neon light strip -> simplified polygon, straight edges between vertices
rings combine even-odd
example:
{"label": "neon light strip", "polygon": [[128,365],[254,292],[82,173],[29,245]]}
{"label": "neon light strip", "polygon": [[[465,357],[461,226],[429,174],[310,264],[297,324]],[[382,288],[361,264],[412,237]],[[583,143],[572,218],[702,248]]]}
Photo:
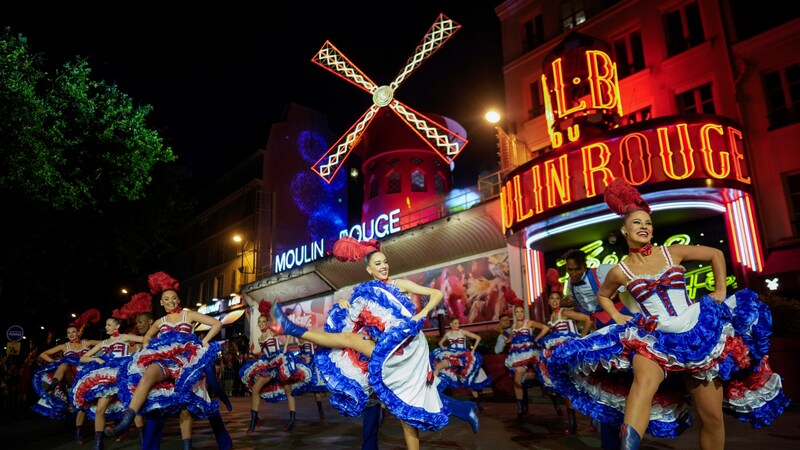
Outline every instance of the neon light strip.
{"label": "neon light strip", "polygon": [[735,260],[734,262],[740,265],[742,264],[742,258],[738,236],[736,224],[735,225],[734,212],[732,202],[729,202],[726,206],[727,211],[726,216],[726,220],[728,229],[731,237],[733,241],[733,246],[735,253]]}
{"label": "neon light strip", "polygon": [[[531,248],[532,244],[550,236],[556,235],[571,230],[580,228],[585,226],[619,218],[619,215],[612,213],[608,213],[597,217],[589,218],[549,229],[540,232],[532,235],[526,241],[526,247]],[[651,211],[657,211],[692,208],[697,209],[705,209],[723,213],[728,210],[725,206],[715,202],[707,201],[675,201],[673,202],[667,202],[651,205]]]}
{"label": "neon light strip", "polygon": [[750,223],[747,219],[747,215],[745,209],[744,199],[740,197],[737,201],[737,206],[739,210],[740,219],[743,226],[742,230],[742,234],[745,238],[743,242],[747,244],[746,248],[748,257],[748,266],[754,270],[756,265],[754,248],[752,238],[752,227]]}
{"label": "neon light strip", "polygon": [[528,289],[528,299],[534,298],[535,286],[535,278],[532,274],[533,271],[531,257],[531,249],[525,249],[525,259],[524,257],[525,264],[525,268],[527,280],[526,285]]}
{"label": "neon light strip", "polygon": [[755,214],[754,213],[751,196],[745,192],[744,197],[746,205],[746,209],[748,220],[751,226],[751,230],[754,237],[753,241],[755,254],[756,272],[761,272],[763,269],[763,253],[760,244],[760,238],[757,225],[754,219]]}

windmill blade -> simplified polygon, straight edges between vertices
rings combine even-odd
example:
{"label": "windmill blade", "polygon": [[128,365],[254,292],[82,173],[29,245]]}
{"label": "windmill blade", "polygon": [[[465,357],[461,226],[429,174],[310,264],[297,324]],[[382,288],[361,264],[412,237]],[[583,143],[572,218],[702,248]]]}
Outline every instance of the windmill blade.
{"label": "windmill blade", "polygon": [[329,41],[326,41],[322,47],[315,55],[312,62],[326,69],[343,78],[347,81],[364,90],[371,94],[377,89],[376,84],[362,72]]}
{"label": "windmill blade", "polygon": [[393,91],[429,57],[434,53],[457,31],[461,28],[461,25],[450,19],[442,13],[439,16],[425,35],[413,54],[408,60],[405,66],[390,85]]}
{"label": "windmill blade", "polygon": [[358,142],[371,121],[373,120],[380,107],[373,104],[350,129],[312,166],[312,170],[325,180],[330,184],[333,178],[344,163],[354,147]]}
{"label": "windmill blade", "polygon": [[395,100],[388,106],[394,111],[422,138],[427,142],[432,149],[449,164],[461,152],[468,142],[468,140],[451,130],[396,100]]}

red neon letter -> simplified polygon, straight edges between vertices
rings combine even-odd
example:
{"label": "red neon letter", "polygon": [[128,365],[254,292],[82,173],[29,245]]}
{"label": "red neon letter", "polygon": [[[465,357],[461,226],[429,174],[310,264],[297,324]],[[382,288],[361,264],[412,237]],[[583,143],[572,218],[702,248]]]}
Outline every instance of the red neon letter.
{"label": "red neon letter", "polygon": [[606,53],[594,50],[586,51],[588,74],[588,83],[590,84],[593,107],[600,109],[611,109],[615,108],[618,100],[615,87],[617,83],[616,70],[616,66],[611,59]]}
{"label": "red neon letter", "polygon": [[521,182],[520,175],[513,176],[514,192],[514,196],[516,207],[517,221],[521,221],[533,215],[533,212],[529,207],[527,211],[523,212],[524,203],[523,201],[523,197],[520,186]]}
{"label": "red neon letter", "polygon": [[749,176],[745,176],[742,167],[742,162],[744,161],[743,142],[741,132],[735,128],[729,127],[728,132],[730,143],[730,148],[734,155],[733,162],[737,180],[738,180],[744,183],[750,184],[751,180]]}
{"label": "red neon letter", "polygon": [[[590,198],[597,195],[594,178],[596,172],[600,172],[603,176],[603,181],[606,186],[615,178],[613,173],[607,166],[610,160],[610,151],[606,144],[601,142],[581,148],[582,153],[583,171],[586,194],[586,198]],[[592,163],[592,149],[597,149],[597,157],[600,161],[596,164]]]}
{"label": "red neon letter", "polygon": [[720,136],[724,135],[722,126],[714,124],[706,124],[700,127],[700,134],[701,146],[700,150],[703,156],[703,160],[706,173],[712,177],[718,179],[724,179],[728,177],[730,173],[730,153],[726,151],[718,151],[720,158],[720,172],[715,171],[713,156],[714,150],[711,145],[711,139],[709,135],[711,130],[716,131]]}
{"label": "red neon letter", "polygon": [[508,194],[512,184],[508,181],[501,189],[500,197],[502,221],[504,232],[514,223],[514,209],[512,196]]}
{"label": "red neon letter", "polygon": [[693,152],[688,133],[688,128],[687,124],[677,124],[680,148],[679,152],[685,172],[681,175],[676,175],[673,163],[673,153],[671,149],[670,144],[667,127],[658,128],[657,131],[659,139],[660,152],[664,173],[670,178],[677,180],[685,179],[692,175],[695,169],[693,157]]}
{"label": "red neon letter", "polygon": [[[560,204],[566,204],[570,202],[571,198],[569,180],[569,170],[568,166],[567,155],[565,154],[555,159],[548,160],[544,163],[545,169],[547,192],[548,208],[556,207],[556,190],[559,195]],[[556,160],[558,164],[556,167]]]}
{"label": "red neon letter", "polygon": [[567,105],[577,99],[566,99],[565,90],[565,83],[563,79],[563,71],[561,65],[561,58],[558,58],[551,64],[554,77],[554,85],[553,89],[556,97],[556,108],[558,112],[558,117],[563,117],[586,108],[586,102],[582,100],[578,103],[576,101],[576,106],[567,110]]}
{"label": "red neon letter", "polygon": [[[652,172],[651,160],[652,156],[649,147],[649,143],[645,135],[637,132],[638,133],[631,133],[622,138],[619,145],[620,149],[620,164],[622,171],[623,178],[627,180],[630,184],[636,186],[644,183],[650,179]],[[638,143],[638,157],[631,156],[631,141]],[[642,174],[641,179],[635,177],[636,173]],[[640,168],[634,172],[634,167]]]}

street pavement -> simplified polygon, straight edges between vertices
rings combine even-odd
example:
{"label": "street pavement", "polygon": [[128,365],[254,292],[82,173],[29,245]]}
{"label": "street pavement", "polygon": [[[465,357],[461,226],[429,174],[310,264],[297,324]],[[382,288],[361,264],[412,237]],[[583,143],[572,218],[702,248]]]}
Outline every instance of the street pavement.
{"label": "street pavement", "polygon": [[[563,417],[558,416],[549,400],[538,395],[538,389],[531,389],[531,402],[529,414],[521,420],[516,419],[516,405],[512,400],[494,401],[491,396],[484,396],[484,412],[480,416],[480,432],[474,435],[468,424],[452,417],[449,425],[436,432],[421,432],[421,449],[480,449],[495,450],[518,449],[600,449],[599,432],[589,430],[589,420],[579,415],[578,435],[565,436],[563,432]],[[281,431],[288,416],[285,402],[276,404],[261,403],[260,413],[263,423],[251,434],[245,433],[249,423],[249,397],[232,397],[233,411],[223,411],[222,416],[238,450],[263,449],[359,449],[361,441],[361,419],[340,416],[324,399],[326,419],[320,422],[313,395],[304,395],[297,399],[297,426],[290,432]],[[79,446],[72,442],[73,423],[50,420],[32,413],[25,416],[0,423],[0,449],[92,449],[93,422],[86,421],[84,431],[87,442]],[[726,416],[727,450],[772,450],[800,448],[800,408],[796,402],[769,427],[757,430]],[[655,439],[646,437],[641,448],[645,450],[698,449],[698,429],[694,426],[677,439]],[[379,436],[380,449],[405,449],[400,423],[392,416],[388,416],[381,428]],[[196,420],[194,424],[193,449],[216,449],[217,445],[206,420]],[[177,418],[167,420],[161,450],[181,449],[181,441]],[[106,450],[133,450],[139,448],[138,435],[132,427],[129,437],[122,442],[106,439]]]}

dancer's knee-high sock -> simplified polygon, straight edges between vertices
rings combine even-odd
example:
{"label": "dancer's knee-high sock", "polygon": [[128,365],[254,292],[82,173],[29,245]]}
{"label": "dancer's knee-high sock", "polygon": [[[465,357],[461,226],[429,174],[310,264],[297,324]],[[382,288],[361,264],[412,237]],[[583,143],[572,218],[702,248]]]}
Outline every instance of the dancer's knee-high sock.
{"label": "dancer's knee-high sock", "polygon": [[208,417],[209,422],[214,433],[219,450],[227,450],[233,447],[233,442],[226,428],[220,413],[217,411]]}
{"label": "dancer's knee-high sock", "polygon": [[248,428],[247,433],[250,433],[254,431],[256,426],[257,426],[259,417],[258,416],[258,412],[254,410],[251,410],[250,424]]}
{"label": "dancer's knee-high sock", "polygon": [[365,407],[362,412],[363,422],[361,450],[378,450],[378,431],[381,419],[381,404],[377,401],[375,404]]}
{"label": "dancer's knee-high sock", "polygon": [[94,449],[92,450],[103,450],[104,448],[104,433],[101,431],[96,431],[95,434]]}
{"label": "dancer's knee-high sock", "polygon": [[130,408],[126,410],[126,411],[123,417],[117,425],[113,429],[106,429],[105,434],[110,437],[114,436],[118,436],[124,432],[128,430],[136,415],[136,411]]}
{"label": "dancer's knee-high sock", "polygon": [[232,406],[230,401],[227,395],[216,377],[216,372],[213,364],[206,367],[205,375],[206,377],[206,383],[209,389],[226,407],[228,411],[232,411]]}
{"label": "dancer's knee-high sock", "polygon": [[182,442],[182,450],[191,450],[192,447],[191,446],[192,439],[190,438],[186,439],[183,439]]}
{"label": "dancer's knee-high sock", "polygon": [[321,401],[317,401],[318,411],[320,419],[321,420],[325,420],[325,414],[322,406],[322,402]]}
{"label": "dancer's knee-high sock", "polygon": [[285,424],[284,429],[284,431],[291,431],[295,425],[296,421],[296,412],[294,411],[290,411],[289,414],[289,421]]}
{"label": "dancer's knee-high sock", "polygon": [[145,422],[144,431],[142,437],[142,449],[153,450],[160,450],[160,446],[163,433],[164,419],[160,417],[156,417],[152,418],[146,418]]}

